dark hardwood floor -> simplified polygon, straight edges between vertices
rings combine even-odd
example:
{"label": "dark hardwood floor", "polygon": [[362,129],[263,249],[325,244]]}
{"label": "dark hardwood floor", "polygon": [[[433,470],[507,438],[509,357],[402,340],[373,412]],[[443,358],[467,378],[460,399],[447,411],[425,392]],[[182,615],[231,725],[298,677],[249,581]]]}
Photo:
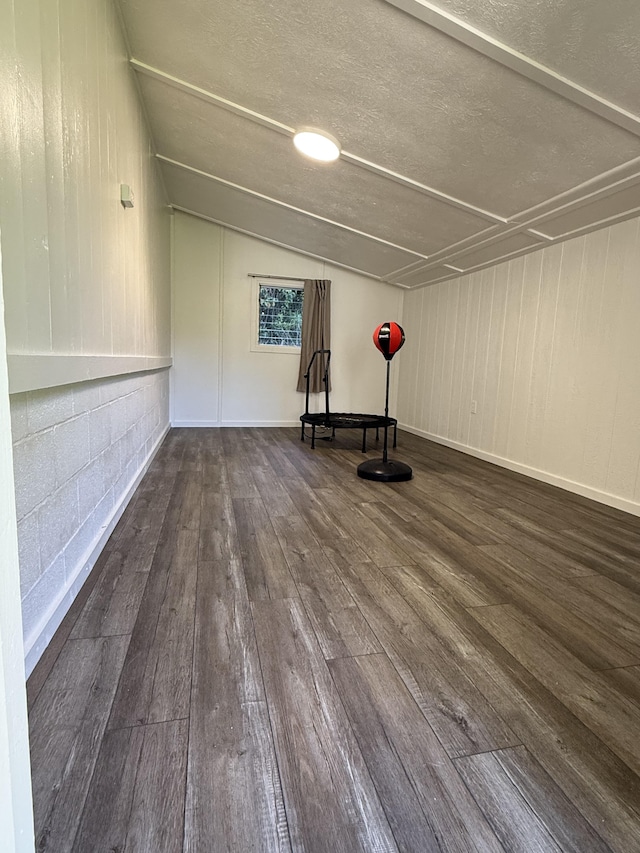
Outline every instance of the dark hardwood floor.
{"label": "dark hardwood floor", "polygon": [[200,853],[260,851],[396,851],[552,851],[633,853],[640,850],[640,519],[401,432],[396,455],[415,469],[413,481],[391,485],[358,479],[360,434],[341,430],[333,444],[300,442],[298,429],[191,429],[170,432],[96,566],[28,683],[37,849],[51,853]]}

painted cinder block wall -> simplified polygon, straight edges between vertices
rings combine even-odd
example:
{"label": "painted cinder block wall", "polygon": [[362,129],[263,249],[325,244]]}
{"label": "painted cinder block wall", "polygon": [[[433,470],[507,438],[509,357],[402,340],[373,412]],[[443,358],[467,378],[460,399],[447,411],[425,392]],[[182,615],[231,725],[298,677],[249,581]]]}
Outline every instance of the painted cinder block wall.
{"label": "painted cinder block wall", "polygon": [[23,622],[27,670],[36,662],[81,586],[152,455],[166,433],[169,414],[169,391],[166,371],[155,371],[11,395],[11,404]]}
{"label": "painted cinder block wall", "polygon": [[[27,673],[31,670],[85,577],[169,423],[170,309],[170,215],[115,6],[111,0],[23,0],[0,7],[0,52],[3,74],[0,102],[3,148],[0,160],[0,222],[21,577],[23,620]],[[132,187],[136,206],[126,211],[120,203],[120,184]]]}
{"label": "painted cinder block wall", "polygon": [[413,432],[640,516],[640,336],[637,329],[640,316],[640,219],[635,218],[457,279],[406,294],[403,309],[408,340],[399,391],[399,420]]}

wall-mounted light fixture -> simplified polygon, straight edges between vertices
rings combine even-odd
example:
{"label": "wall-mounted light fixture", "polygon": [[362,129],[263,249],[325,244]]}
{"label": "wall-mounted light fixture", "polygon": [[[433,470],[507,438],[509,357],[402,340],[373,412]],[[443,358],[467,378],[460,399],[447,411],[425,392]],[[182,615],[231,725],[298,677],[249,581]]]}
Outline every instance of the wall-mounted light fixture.
{"label": "wall-mounted light fixture", "polygon": [[121,184],[120,189],[120,201],[124,208],[134,208],[134,195],[132,190],[130,186],[125,184]]}
{"label": "wall-mounted light fixture", "polygon": [[294,134],[293,141],[295,146],[301,153],[310,158],[322,162],[331,162],[337,160],[340,154],[340,144],[337,139],[325,132],[310,128],[302,128]]}

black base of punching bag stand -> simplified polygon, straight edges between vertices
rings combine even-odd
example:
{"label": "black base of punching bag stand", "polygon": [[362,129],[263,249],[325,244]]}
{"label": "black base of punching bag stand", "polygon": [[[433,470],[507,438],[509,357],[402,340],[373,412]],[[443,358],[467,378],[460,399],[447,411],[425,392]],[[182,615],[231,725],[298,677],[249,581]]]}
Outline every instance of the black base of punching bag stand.
{"label": "black base of punching bag stand", "polygon": [[388,443],[388,417],[390,358],[387,362],[386,384],[385,417],[387,423],[384,428],[384,440],[383,459],[366,460],[358,466],[357,473],[360,478],[385,482],[396,482],[407,481],[412,478],[412,468],[403,462],[388,459],[387,453]]}

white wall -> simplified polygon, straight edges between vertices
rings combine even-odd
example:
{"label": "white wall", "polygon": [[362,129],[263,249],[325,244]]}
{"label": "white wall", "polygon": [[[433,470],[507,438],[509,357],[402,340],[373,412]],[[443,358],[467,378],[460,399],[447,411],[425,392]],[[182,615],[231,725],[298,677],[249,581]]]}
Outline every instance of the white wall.
{"label": "white wall", "polygon": [[23,626],[27,672],[33,668],[81,586],[156,449],[166,433],[169,414],[169,385],[166,371],[156,371],[17,394],[11,397],[18,529],[20,555]]}
{"label": "white wall", "polygon": [[[385,361],[372,343],[372,331],[384,320],[401,321],[403,291],[294,252],[224,228],[186,214],[176,213],[174,227],[173,309],[174,319],[174,364],[172,392],[172,424],[177,425],[297,425],[304,408],[304,395],[296,392],[299,354],[252,351],[253,283],[247,273],[257,273],[308,278],[332,279],[332,380],[331,407],[333,411],[382,412],[384,408]],[[391,369],[394,377],[404,355],[400,352]],[[315,406],[322,408],[325,401],[316,395]]]}
{"label": "white wall", "polygon": [[10,853],[31,853],[34,849],[34,837],[28,739],[27,708],[22,649],[22,633],[15,503],[14,497],[7,366],[5,355],[5,334],[3,318],[2,270],[0,265],[0,555],[0,678],[0,836],[2,849]]}
{"label": "white wall", "polygon": [[[3,85],[1,89],[0,214],[10,391],[12,407],[22,589],[28,672],[32,667],[94,561],[109,530],[126,504],[131,488],[168,425],[167,370],[170,362],[170,216],[113,0],[22,0],[0,6],[0,51]],[[120,204],[120,183],[132,186],[136,206],[126,211]]]}
{"label": "white wall", "polygon": [[[640,317],[640,222],[637,218],[462,278],[406,294],[404,307],[407,356],[401,378],[398,408],[400,421],[418,433],[640,515],[640,338],[638,321]],[[471,414],[472,401],[477,401],[477,414]]]}

